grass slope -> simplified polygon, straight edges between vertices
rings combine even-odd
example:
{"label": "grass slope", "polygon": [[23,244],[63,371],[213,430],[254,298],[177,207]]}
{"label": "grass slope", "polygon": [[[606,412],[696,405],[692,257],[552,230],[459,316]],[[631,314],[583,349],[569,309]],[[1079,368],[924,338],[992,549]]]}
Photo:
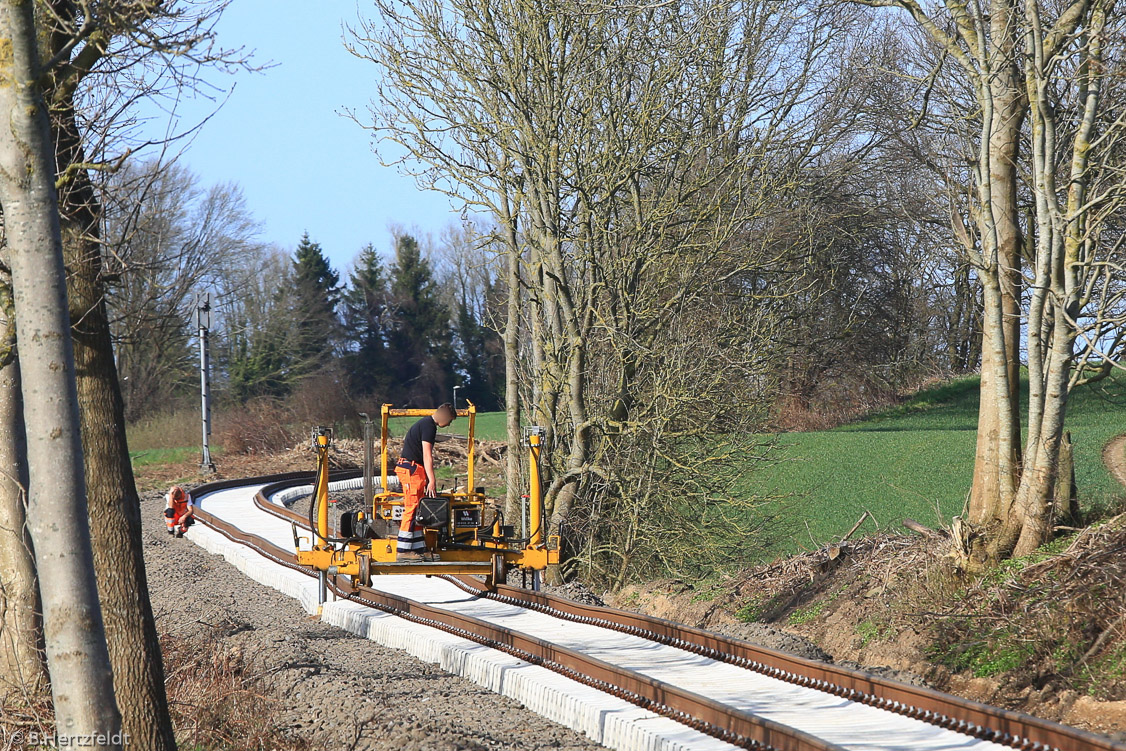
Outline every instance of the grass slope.
{"label": "grass slope", "polygon": [[[900,407],[834,430],[780,435],[776,464],[752,474],[746,483],[748,492],[789,497],[771,503],[788,520],[787,541],[770,550],[771,555],[804,550],[845,534],[867,509],[882,527],[897,527],[905,516],[929,525],[943,523],[962,511],[971,481],[976,434],[979,380],[973,376],[921,392]],[[1117,373],[1105,381],[1076,390],[1069,405],[1068,427],[1072,434],[1080,499],[1084,510],[1103,511],[1120,506],[1124,493],[1102,463],[1101,452],[1108,439],[1126,431],[1126,377]]]}

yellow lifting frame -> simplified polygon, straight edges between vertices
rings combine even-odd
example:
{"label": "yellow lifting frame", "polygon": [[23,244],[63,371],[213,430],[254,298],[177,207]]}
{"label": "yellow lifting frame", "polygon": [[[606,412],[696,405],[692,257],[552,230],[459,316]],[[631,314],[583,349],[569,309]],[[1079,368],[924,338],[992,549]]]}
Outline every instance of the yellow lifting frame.
{"label": "yellow lifting frame", "polygon": [[[352,576],[365,582],[372,574],[406,573],[459,573],[490,574],[493,559],[500,557],[509,565],[538,570],[559,562],[559,541],[557,536],[546,536],[543,526],[541,478],[539,464],[542,445],[542,428],[527,429],[524,442],[529,450],[529,538],[523,550],[505,549],[497,542],[485,542],[479,550],[444,550],[440,562],[399,563],[393,540],[376,539],[366,543],[351,542],[336,550],[328,541],[328,453],[331,442],[331,430],[319,428],[313,437],[319,464],[313,491],[317,512],[311,550],[296,550],[297,561],[321,571]],[[381,474],[383,491],[372,502],[398,494],[388,492],[388,420],[393,417],[425,417],[434,414],[432,409],[393,409],[389,403],[381,407]],[[478,495],[474,487],[475,435],[476,407],[470,401],[468,409],[456,411],[457,417],[469,417],[467,487],[464,493],[448,493],[449,498],[461,496],[470,499]],[[491,559],[481,559],[484,552]],[[494,528],[494,536],[501,530]]]}
{"label": "yellow lifting frame", "polygon": [[[391,404],[383,404],[381,408],[381,478],[383,491],[381,495],[388,496],[388,440],[389,436],[388,423],[391,417],[422,417],[431,416],[435,409],[394,409]],[[468,402],[468,408],[464,410],[455,410],[457,417],[469,417],[467,468],[467,485],[466,496],[474,494],[475,432],[475,418],[477,411],[475,406],[472,402]]]}

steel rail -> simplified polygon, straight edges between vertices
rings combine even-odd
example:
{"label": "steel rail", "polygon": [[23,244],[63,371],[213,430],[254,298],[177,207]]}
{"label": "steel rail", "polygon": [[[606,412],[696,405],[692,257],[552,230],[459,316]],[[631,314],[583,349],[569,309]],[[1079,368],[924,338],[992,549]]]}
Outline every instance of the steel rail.
{"label": "steel rail", "polygon": [[1057,749],[1061,751],[1123,751],[1126,746],[1107,737],[1027,715],[856,670],[802,658],[657,617],[601,606],[588,605],[552,595],[502,584],[490,591],[483,582],[467,576],[442,576],[469,593],[581,623],[595,625],[669,645],[805,687],[812,688],[986,740],[1020,749]]}
{"label": "steel rail", "polygon": [[[825,741],[807,733],[726,705],[659,680],[637,674],[568,648],[472,617],[366,587],[354,587],[348,577],[330,576],[328,586],[340,599],[353,601],[402,618],[438,629],[512,655],[531,664],[543,667],[736,746],[756,751],[844,751],[843,747]],[[294,554],[256,535],[247,532],[197,507],[195,515],[200,522],[233,541],[249,548],[278,564],[312,577],[313,571],[296,563]],[[197,487],[188,494],[192,498],[214,491],[258,483],[275,478],[267,476],[242,480],[226,480]],[[265,501],[263,509],[286,519],[301,516],[287,510]],[[304,481],[309,473],[294,473],[285,480]],[[256,498],[256,505],[260,505],[261,491]]]}
{"label": "steel rail", "polygon": [[[548,594],[499,584],[492,592],[481,580],[466,576],[441,576],[467,592],[567,620],[602,627],[668,645],[807,688],[811,688],[988,741],[1028,751],[1126,751],[1126,746],[1100,735],[852,669],[809,660],[664,619],[616,609],[583,604]],[[812,736],[721,705],[716,702],[527,635],[365,587],[353,588],[347,577],[330,577],[333,590],[341,597],[440,628],[515,655],[611,693],[708,734],[747,748],[775,748],[781,751],[815,751],[833,747]],[[269,501],[268,494],[313,478],[314,472],[299,472],[212,483],[196,488],[191,495],[244,485],[268,483],[255,495],[254,503],[261,510],[307,528],[306,517]],[[201,521],[283,565],[313,575],[293,561],[293,554],[197,510]],[[334,473],[332,480],[356,477],[356,472]]]}

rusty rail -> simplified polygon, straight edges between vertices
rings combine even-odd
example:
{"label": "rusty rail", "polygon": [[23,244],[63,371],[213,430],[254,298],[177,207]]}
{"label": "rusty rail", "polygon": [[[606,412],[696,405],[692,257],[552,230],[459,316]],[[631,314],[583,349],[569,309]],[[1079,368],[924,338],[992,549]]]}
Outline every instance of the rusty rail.
{"label": "rusty rail", "polygon": [[[732,744],[755,751],[845,751],[840,747],[793,728],[726,706],[708,698],[609,664],[580,652],[474,618],[366,587],[353,587],[348,577],[329,577],[329,588],[340,598],[362,603],[379,610],[450,633],[515,656],[529,663],[546,668]],[[195,515],[200,522],[235,542],[246,546],[278,564],[314,577],[310,570],[296,563],[293,554],[258,536],[246,532],[198,508]],[[235,481],[222,481],[200,486],[188,494],[193,497],[209,492],[261,482],[272,478],[261,477]],[[291,512],[282,514],[274,504],[256,499],[256,503],[270,512],[287,519],[301,516]],[[290,479],[301,482],[308,478],[308,473],[295,473]]]}
{"label": "rusty rail", "polygon": [[[492,592],[479,579],[463,576],[445,578],[474,595],[491,598],[572,621],[596,625],[676,647],[720,661],[993,742],[1028,751],[1126,751],[1126,746],[1103,736],[855,670],[809,660],[663,619],[616,609],[582,604],[544,593],[499,584]],[[743,748],[785,751],[828,751],[837,747],[805,733],[723,705],[712,700],[533,637],[472,618],[365,587],[354,587],[347,577],[330,577],[330,588],[341,597],[490,646],[602,690]],[[267,484],[255,498],[255,504],[266,512],[307,527],[304,516],[267,501],[265,493],[311,480],[313,472],[299,472],[204,484],[192,491],[191,496],[244,485]],[[280,564],[313,576],[311,571],[295,563],[293,554],[197,509],[199,521]],[[356,476],[355,472],[334,474],[333,480]]]}

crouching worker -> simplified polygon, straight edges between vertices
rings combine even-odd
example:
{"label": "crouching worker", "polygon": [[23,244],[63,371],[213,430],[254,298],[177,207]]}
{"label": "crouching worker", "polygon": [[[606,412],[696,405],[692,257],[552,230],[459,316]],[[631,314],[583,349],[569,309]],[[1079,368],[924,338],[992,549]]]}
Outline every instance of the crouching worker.
{"label": "crouching worker", "polygon": [[181,537],[188,527],[194,523],[194,508],[189,502],[186,494],[182,487],[177,485],[172,487],[166,496],[166,508],[164,512],[168,534]]}
{"label": "crouching worker", "polygon": [[404,439],[401,456],[395,467],[395,473],[402,486],[404,507],[397,539],[397,561],[416,561],[423,560],[421,553],[426,549],[422,527],[415,524],[415,517],[420,501],[424,497],[432,497],[437,489],[433,458],[433,449],[438,427],[448,427],[457,416],[452,404],[446,403],[437,408],[432,415],[421,418],[408,431]]}

